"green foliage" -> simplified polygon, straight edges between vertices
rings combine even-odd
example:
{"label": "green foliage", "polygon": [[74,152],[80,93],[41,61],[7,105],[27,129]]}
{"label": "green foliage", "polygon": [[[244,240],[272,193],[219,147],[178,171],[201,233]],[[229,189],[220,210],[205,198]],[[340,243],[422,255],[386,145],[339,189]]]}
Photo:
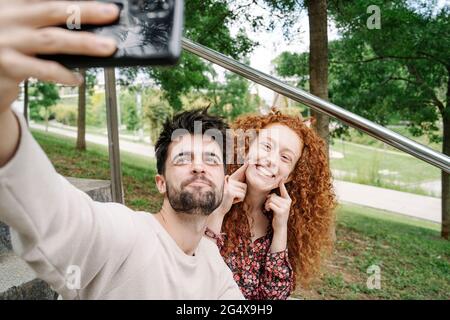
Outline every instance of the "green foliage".
{"label": "green foliage", "polygon": [[[439,124],[448,104],[446,97],[450,66],[448,55],[450,51],[450,41],[448,35],[450,31],[450,15],[449,7],[444,7],[436,14],[432,14],[436,11],[435,2],[421,7],[422,1],[370,1],[361,0],[349,2],[330,1],[330,11],[343,35],[342,39],[329,43],[330,62],[329,71],[329,93],[331,101],[359,115],[384,125],[397,123],[399,119],[407,121],[411,133],[417,137],[427,133],[432,142],[438,142],[441,138],[439,134]],[[298,80],[298,86],[307,89],[308,69],[308,53],[291,53],[285,52],[274,60],[278,74],[287,77],[295,76]],[[367,7],[373,4],[379,5],[381,9],[381,30],[367,29],[366,20],[371,15],[366,13]],[[334,133],[341,136],[348,128],[344,125],[339,125]]]}
{"label": "green foliage", "polygon": [[29,93],[30,99],[29,103],[30,113],[30,118],[34,120],[47,120],[50,116],[50,107],[56,104],[60,99],[57,86],[52,83],[47,83],[38,81],[34,83],[30,83],[29,88]]}
{"label": "green foliage", "polygon": [[283,52],[271,62],[275,65],[275,70],[278,75],[285,77],[296,77],[298,82],[297,81],[297,86],[305,90],[309,90],[309,52],[300,53],[296,53],[284,52]]}
{"label": "green foliage", "polygon": [[168,118],[172,116],[173,110],[170,106],[168,102],[164,97],[161,91],[149,89],[144,92],[143,97],[143,113],[148,122],[150,126],[150,136],[152,143],[156,143],[158,137],[164,123]]}
{"label": "green foliage", "polygon": [[66,125],[72,126],[76,126],[77,124],[77,106],[73,105],[59,104],[53,107],[52,108],[52,113],[54,114],[56,121],[57,121]]}
{"label": "green foliage", "polygon": [[253,96],[250,93],[250,82],[242,77],[238,75],[230,73],[225,74],[226,80],[226,84],[216,83],[212,84],[208,92],[208,96],[211,101],[211,112],[222,116],[226,118],[230,121],[232,121],[241,114],[256,112],[260,103],[259,97]]}
{"label": "green foliage", "polygon": [[140,124],[137,110],[136,101],[136,92],[129,90],[121,92],[119,98],[121,109],[122,123],[125,123],[127,130],[134,131],[138,129]]}
{"label": "green foliage", "polygon": [[89,126],[102,127],[106,127],[106,108],[105,95],[102,91],[102,93],[95,93],[91,96],[87,105],[86,112],[86,124]]}
{"label": "green foliage", "polygon": [[95,92],[94,93],[95,86],[97,82],[97,75],[99,71],[99,69],[94,68],[92,69],[87,69],[86,72],[86,80],[85,78],[86,84],[86,89],[88,98],[92,96]]}
{"label": "green foliage", "polygon": [[[243,31],[238,32],[235,36],[232,36],[229,29],[230,25],[238,18],[234,12],[229,8],[229,1],[225,0],[191,0],[185,2],[185,20],[184,35],[188,38],[237,59],[244,57],[250,52],[255,44],[249,40]],[[164,97],[175,111],[180,111],[184,107],[181,98],[192,90],[208,89],[210,82],[210,76],[213,71],[212,66],[198,57],[188,53],[184,52],[178,65],[170,68],[158,67],[144,68],[143,71],[150,76],[163,91]],[[126,69],[121,69],[121,80],[123,83],[132,82],[138,72],[136,68],[128,68]]]}
{"label": "green foliage", "polygon": [[[441,140],[438,134],[439,124],[448,112],[448,81],[450,74],[450,60],[448,59],[450,50],[450,6],[438,8],[436,1],[373,1],[359,0],[350,2],[332,1],[331,12],[343,34],[343,40],[330,45],[331,59],[330,71],[333,76],[331,87],[331,97],[333,101],[363,116],[384,124],[397,114],[404,120],[408,121],[411,132],[416,136],[428,134],[433,141]],[[381,12],[381,30],[367,28],[366,21],[370,15],[366,12],[368,5],[379,5]]]}

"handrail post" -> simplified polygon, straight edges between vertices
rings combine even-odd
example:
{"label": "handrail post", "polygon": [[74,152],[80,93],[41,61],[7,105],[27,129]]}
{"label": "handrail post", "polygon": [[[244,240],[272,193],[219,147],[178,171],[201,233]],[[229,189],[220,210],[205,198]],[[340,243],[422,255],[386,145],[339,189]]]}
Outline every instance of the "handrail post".
{"label": "handrail post", "polygon": [[104,68],[105,80],[105,88],[106,106],[107,122],[108,136],[109,156],[111,175],[111,185],[112,201],[124,204],[123,188],[121,167],[119,142],[118,123],[117,101],[115,69],[113,68]]}

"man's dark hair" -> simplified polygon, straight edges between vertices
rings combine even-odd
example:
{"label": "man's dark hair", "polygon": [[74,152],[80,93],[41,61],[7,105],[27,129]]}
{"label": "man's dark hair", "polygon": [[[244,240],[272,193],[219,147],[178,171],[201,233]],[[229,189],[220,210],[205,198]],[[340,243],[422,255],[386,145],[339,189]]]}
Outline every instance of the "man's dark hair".
{"label": "man's dark hair", "polygon": [[185,130],[191,134],[195,134],[194,127],[194,123],[197,121],[201,122],[202,134],[209,134],[211,131],[220,132],[222,137],[221,141],[216,141],[222,149],[223,153],[222,157],[224,165],[224,169],[225,171],[226,152],[227,130],[229,127],[227,123],[221,117],[208,114],[208,108],[202,108],[183,112],[176,115],[171,119],[166,120],[161,133],[155,145],[155,149],[157,164],[157,168],[158,174],[164,174],[165,170],[165,164],[169,146],[172,141],[172,136],[175,130]]}

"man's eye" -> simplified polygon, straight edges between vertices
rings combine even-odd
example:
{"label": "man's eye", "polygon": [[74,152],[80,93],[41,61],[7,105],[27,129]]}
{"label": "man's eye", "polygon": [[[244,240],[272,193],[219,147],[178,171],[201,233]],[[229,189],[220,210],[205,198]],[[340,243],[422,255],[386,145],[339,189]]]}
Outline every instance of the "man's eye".
{"label": "man's eye", "polygon": [[189,164],[191,162],[191,158],[188,156],[181,156],[183,157],[178,157],[175,161],[174,163],[178,165],[185,164]]}
{"label": "man's eye", "polygon": [[206,156],[205,158],[205,162],[208,164],[213,164],[215,165],[220,163],[219,159],[217,157],[213,156]]}

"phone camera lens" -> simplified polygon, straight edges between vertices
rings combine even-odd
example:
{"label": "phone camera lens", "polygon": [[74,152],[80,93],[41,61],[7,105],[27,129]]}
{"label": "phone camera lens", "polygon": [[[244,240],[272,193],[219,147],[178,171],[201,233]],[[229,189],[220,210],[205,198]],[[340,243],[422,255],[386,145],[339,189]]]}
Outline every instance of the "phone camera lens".
{"label": "phone camera lens", "polygon": [[173,5],[173,0],[146,0],[148,1],[143,0],[143,2],[145,2],[144,6],[140,8],[142,11],[146,12],[148,17],[151,18],[163,18],[170,14],[170,11]]}

